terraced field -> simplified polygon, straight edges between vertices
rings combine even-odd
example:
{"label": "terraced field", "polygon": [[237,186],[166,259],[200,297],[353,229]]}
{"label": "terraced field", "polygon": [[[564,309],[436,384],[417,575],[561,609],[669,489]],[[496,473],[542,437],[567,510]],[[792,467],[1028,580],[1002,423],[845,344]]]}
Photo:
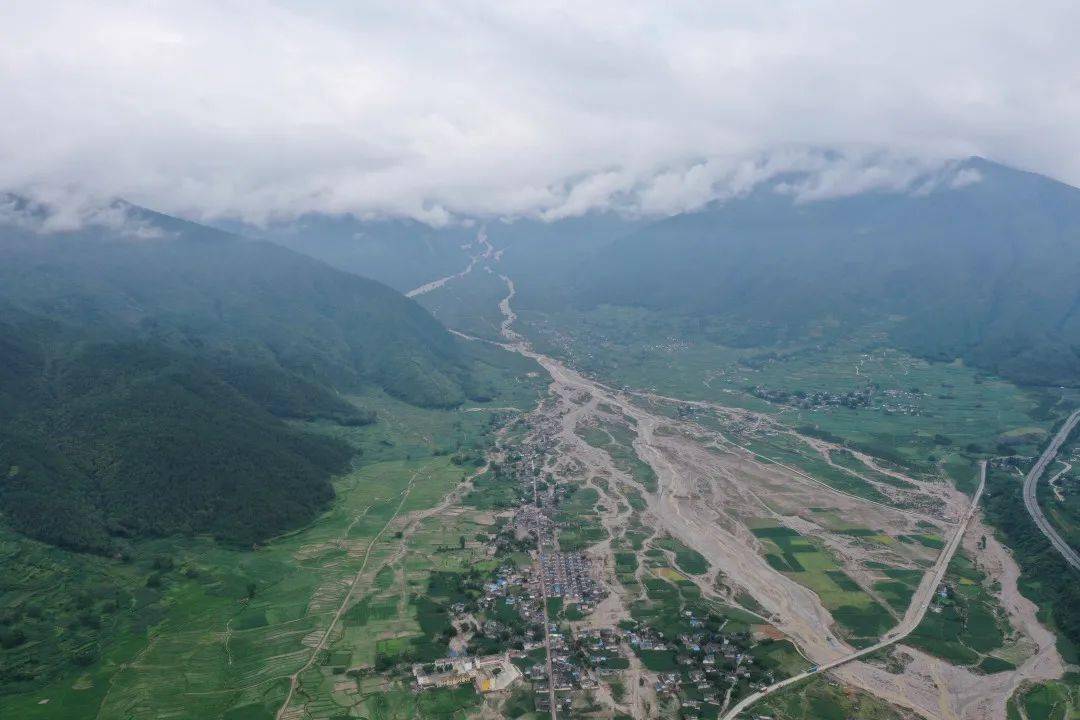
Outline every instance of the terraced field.
{"label": "terraced field", "polygon": [[[5,588],[4,600],[57,613],[86,588],[86,609],[71,608],[72,630],[64,628],[55,654],[43,655],[41,647],[23,646],[18,650],[56,676],[3,698],[4,716],[26,718],[127,718],[172,717],[250,719],[275,717],[289,691],[292,676],[298,674],[296,693],[285,716],[336,717],[354,707],[373,717],[415,717],[420,710],[415,697],[363,670],[402,656],[432,656],[448,651],[440,630],[445,619],[427,603],[432,573],[486,568],[486,547],[475,539],[491,530],[491,514],[446,500],[481,463],[488,437],[515,413],[482,408],[447,411],[421,410],[382,395],[364,399],[379,414],[380,422],[361,428],[311,422],[308,427],[344,438],[364,450],[355,470],[335,481],[336,498],[329,510],[311,525],[254,548],[229,548],[206,538],[167,538],[133,546],[130,562],[90,557],[77,566],[66,554],[16,536],[0,538],[0,547],[25,565],[15,589]],[[527,407],[540,388],[532,366],[519,368],[519,382],[490,405]],[[424,698],[425,706],[450,709],[475,705],[478,699],[458,692]],[[80,638],[92,652],[83,668],[64,658],[78,651]],[[17,656],[5,650],[4,664],[17,662]],[[94,626],[78,627],[79,612]]]}

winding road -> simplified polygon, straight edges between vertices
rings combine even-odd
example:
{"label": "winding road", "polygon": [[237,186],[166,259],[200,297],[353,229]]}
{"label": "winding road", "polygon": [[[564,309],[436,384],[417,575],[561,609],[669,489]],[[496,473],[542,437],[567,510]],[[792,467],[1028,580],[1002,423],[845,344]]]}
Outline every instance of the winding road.
{"label": "winding road", "polygon": [[1080,570],[1080,556],[1059,534],[1047,519],[1037,501],[1036,492],[1039,479],[1056,456],[1060,449],[1080,420],[1080,408],[1071,414],[1039,458],[1024,480],[1023,499],[1027,510],[1040,530],[1051,544],[1074,569]]}
{"label": "winding road", "polygon": [[[722,716],[722,720],[733,720],[742,712],[765,697],[815,675],[838,667],[871,654],[898,642],[912,633],[922,620],[929,608],[935,591],[940,584],[970,522],[977,512],[979,502],[985,488],[987,472],[986,460],[980,463],[980,483],[969,507],[948,544],[940,554],[932,570],[925,574],[902,621],[878,643],[773,684],[743,699]],[[1079,411],[1074,417],[1080,417]]]}

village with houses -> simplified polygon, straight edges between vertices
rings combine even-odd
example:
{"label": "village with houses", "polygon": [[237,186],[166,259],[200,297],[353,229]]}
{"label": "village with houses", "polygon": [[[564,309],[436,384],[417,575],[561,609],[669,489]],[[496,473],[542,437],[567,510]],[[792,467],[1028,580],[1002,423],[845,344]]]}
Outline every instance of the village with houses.
{"label": "village with houses", "polygon": [[[484,584],[476,601],[455,603],[448,609],[458,634],[447,658],[411,665],[412,691],[422,694],[436,689],[471,685],[477,693],[494,697],[528,697],[527,706],[542,717],[620,717],[619,709],[637,702],[678,718],[714,718],[739,695],[758,690],[785,676],[755,657],[755,649],[779,641],[779,634],[762,624],[749,631],[743,622],[736,629],[723,614],[681,608],[675,617],[654,623],[624,616],[617,619],[596,610],[610,604],[611,593],[626,595],[626,590],[605,566],[604,556],[586,549],[567,550],[560,542],[560,534],[573,532],[578,524],[563,513],[565,498],[574,493],[569,480],[558,481],[547,469],[554,443],[549,434],[535,427],[523,444],[504,457],[498,474],[515,482],[520,503],[504,511],[502,531],[494,537],[489,552],[496,558],[527,550],[528,563],[503,562]],[[670,568],[657,569],[668,577],[678,573]],[[660,628],[679,627],[679,632]]]}

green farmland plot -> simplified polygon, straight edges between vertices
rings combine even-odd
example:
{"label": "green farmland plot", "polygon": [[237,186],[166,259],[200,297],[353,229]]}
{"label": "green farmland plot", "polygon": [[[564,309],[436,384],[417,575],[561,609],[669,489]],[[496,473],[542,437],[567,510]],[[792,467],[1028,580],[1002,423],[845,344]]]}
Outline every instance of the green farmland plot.
{"label": "green farmland plot", "polygon": [[1004,666],[989,654],[1002,648],[1008,628],[1004,612],[986,586],[987,578],[961,550],[953,559],[946,574],[945,583],[948,589],[943,594],[939,593],[925,618],[907,640],[912,645],[956,664],[979,666],[985,671],[993,671]]}
{"label": "green farmland plot", "polygon": [[883,572],[886,578],[875,582],[873,588],[876,593],[886,601],[893,610],[899,613],[905,612],[910,604],[913,595],[923,577],[922,570],[888,567],[884,567]]}
{"label": "green farmland plot", "polygon": [[[201,593],[184,603],[191,608],[191,622],[175,628],[179,612],[158,629],[158,639],[148,647],[138,662],[117,674],[103,708],[106,717],[172,707],[199,710],[209,715],[253,698],[261,702],[280,697],[282,679],[304,666],[311,654],[309,639],[325,634],[355,575],[365,568],[359,584],[373,587],[381,564],[389,558],[397,541],[385,528],[399,514],[430,507],[460,481],[462,472],[445,458],[414,461],[393,461],[367,466],[338,482],[338,502],[319,525],[259,551],[265,559],[267,588],[252,601],[265,603],[271,614],[287,609],[297,617],[250,630],[231,631],[228,622],[237,601],[210,603]],[[333,631],[349,637],[361,627],[398,622],[398,602],[391,598],[364,597],[358,592],[359,603],[348,610]],[[327,564],[311,568],[295,566],[290,559],[327,554]],[[322,667],[315,667],[301,677],[304,682],[322,687]],[[183,685],[171,681],[177,666],[186,668]],[[343,558],[336,551],[342,544],[349,549]],[[365,655],[363,644],[357,642],[357,657]],[[195,632],[190,627],[219,629]],[[403,625],[416,627],[407,616]],[[271,569],[269,558],[278,559]]]}
{"label": "green farmland plot", "polygon": [[1080,715],[1080,676],[1075,673],[1067,673],[1061,681],[1026,686],[1018,689],[1008,701],[1007,710],[1007,720],[1020,720],[1025,717],[1029,720],[1073,720]]}
{"label": "green farmland plot", "polygon": [[[1000,441],[1013,442],[1006,434],[1026,426],[1046,431],[1063,408],[1052,407],[1042,391],[1022,388],[958,363],[930,362],[882,344],[881,334],[869,329],[843,341],[822,344],[811,342],[793,346],[728,347],[714,342],[707,321],[680,319],[638,308],[602,305],[592,310],[548,316],[521,314],[531,321],[530,335],[543,350],[570,357],[588,372],[610,382],[690,400],[710,400],[729,406],[768,412],[783,410],[791,427],[807,428],[840,439],[871,455],[928,473],[958,450],[995,454]],[[871,390],[871,402],[867,407],[823,406],[811,408],[790,408],[758,398],[747,390],[756,387],[806,395]],[[560,343],[550,343],[545,328],[557,327]],[[1015,449],[1023,454],[1035,450],[1035,445],[1021,443]]]}
{"label": "green farmland plot", "polygon": [[895,624],[893,616],[864,591],[842,569],[831,555],[790,528],[776,526],[758,528],[752,531],[766,547],[765,558],[774,568],[814,591],[850,640],[856,645],[869,644]]}
{"label": "green farmland plot", "polygon": [[[447,521],[434,517],[419,523],[409,537],[400,535],[410,514],[436,506],[473,469],[454,464],[456,447],[482,447],[491,426],[491,413],[419,410],[385,397],[371,402],[381,421],[361,428],[305,423],[311,429],[341,436],[363,448],[362,466],[335,481],[336,500],[317,521],[257,548],[229,548],[206,538],[170,538],[139,543],[129,563],[90,556],[73,565],[68,554],[12,534],[0,537],[0,551],[24,564],[17,596],[0,590],[0,602],[18,601],[29,624],[38,610],[55,614],[85,586],[87,600],[71,606],[71,625],[49,646],[39,643],[1,652],[3,673],[22,667],[57,667],[53,681],[27,683],[20,694],[3,698],[4,710],[22,718],[89,717],[114,718],[155,716],[253,718],[272,717],[288,688],[288,677],[309,662],[312,643],[323,635],[359,572],[351,604],[329,638],[328,648],[301,677],[302,685],[318,697],[318,712],[332,718],[358,699],[343,672],[355,666],[372,666],[380,655],[400,656],[430,648],[442,629],[435,614],[416,603],[432,570],[456,571],[485,562],[473,543],[460,543],[485,529],[464,512]],[[414,717],[418,705],[407,705]]]}
{"label": "green farmland plot", "polygon": [[908,716],[886,702],[866,693],[853,691],[829,682],[819,676],[804,683],[797,684],[766,699],[753,710],[754,714],[781,720],[845,720],[858,717],[862,720],[899,720]]}
{"label": "green farmland plot", "polygon": [[675,558],[675,562],[679,569],[691,575],[701,575],[709,571],[710,564],[704,556],[675,539],[670,537],[654,541],[653,544],[673,553]]}

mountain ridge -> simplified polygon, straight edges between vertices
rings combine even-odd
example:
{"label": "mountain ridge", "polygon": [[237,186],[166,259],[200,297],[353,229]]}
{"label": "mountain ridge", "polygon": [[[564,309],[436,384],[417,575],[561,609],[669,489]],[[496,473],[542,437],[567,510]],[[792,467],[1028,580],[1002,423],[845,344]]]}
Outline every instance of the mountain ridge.
{"label": "mountain ridge", "polygon": [[346,395],[379,390],[422,407],[451,407],[489,392],[457,340],[417,304],[376,281],[355,276],[266,241],[253,241],[124,203],[112,203],[77,229],[48,230],[43,211],[25,202],[0,228],[0,512],[6,524],[34,538],[79,551],[114,554],[127,538],[208,532],[229,543],[254,543],[310,521],[334,495],[330,479],[348,469],[359,448],[288,425],[287,420],[321,420],[341,426],[373,423],[374,414],[346,400]]}
{"label": "mountain ridge", "polygon": [[952,360],[958,357],[1011,379],[1030,384],[1080,384],[1080,247],[1080,191],[1043,177],[972,158],[955,169],[979,172],[977,182],[921,194],[876,192],[801,203],[768,189],[694,213],[671,217],[635,231],[593,255],[571,279],[573,302],[584,309],[599,304],[629,305],[685,315],[720,316],[756,326],[755,333],[728,341],[762,344],[805,333],[810,324],[831,321],[844,329],[898,315],[905,317],[892,330],[893,339],[907,349],[934,359]]}

